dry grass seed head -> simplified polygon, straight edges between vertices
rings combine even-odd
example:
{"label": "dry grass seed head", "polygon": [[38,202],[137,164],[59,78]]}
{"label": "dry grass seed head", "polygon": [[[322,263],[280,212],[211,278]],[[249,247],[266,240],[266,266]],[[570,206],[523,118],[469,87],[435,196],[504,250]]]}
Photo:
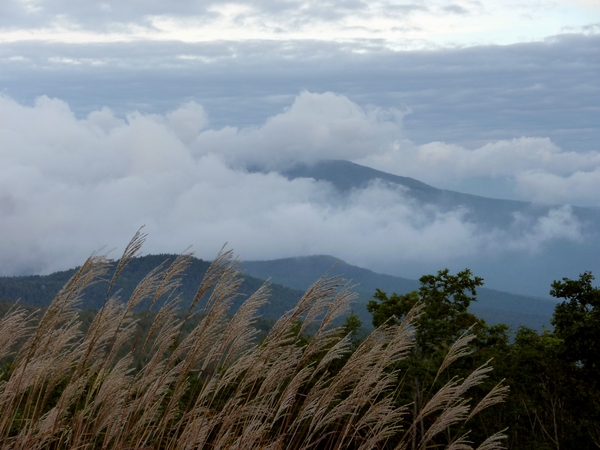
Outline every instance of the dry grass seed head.
{"label": "dry grass seed head", "polygon": [[12,347],[31,330],[31,324],[33,320],[33,314],[28,314],[27,311],[15,305],[0,319],[0,359],[4,358],[12,353]]}
{"label": "dry grass seed head", "polygon": [[263,346],[277,345],[287,345],[287,341],[290,337],[291,331],[297,322],[305,319],[296,335],[301,334],[311,322],[316,317],[325,310],[327,298],[335,291],[338,278],[328,278],[322,277],[310,287],[301,298],[294,308],[280,317],[272,327],[263,342]]}
{"label": "dry grass seed head", "polygon": [[110,294],[114,285],[120,274],[127,264],[138,254],[146,240],[147,234],[141,232],[142,226],[135,234],[131,240],[126,247],[125,250],[116,267],[112,278],[109,284],[109,287],[107,291],[107,299]]}
{"label": "dry grass seed head", "polygon": [[152,309],[153,307],[161,297],[176,290],[181,284],[180,276],[182,276],[193,260],[193,253],[183,253],[185,254],[178,255],[171,265],[163,272],[162,277],[158,285],[154,291],[154,296],[149,309]]}
{"label": "dry grass seed head", "polygon": [[449,444],[446,450],[473,450],[472,444],[474,444],[470,441],[466,439],[469,434],[469,432],[468,432],[457,438]]}
{"label": "dry grass seed head", "polygon": [[476,415],[485,409],[492,406],[503,402],[508,394],[510,389],[509,387],[503,384],[505,380],[503,379],[477,404],[469,416],[467,420],[469,420]]}
{"label": "dry grass seed head", "polygon": [[453,426],[466,420],[470,411],[470,407],[467,400],[462,400],[450,406],[446,406],[441,412],[432,425],[430,425],[425,434],[421,439],[422,445],[427,445],[435,436]]}
{"label": "dry grass seed head", "polygon": [[457,393],[459,388],[459,381],[455,376],[440,388],[422,408],[417,416],[414,420],[414,425],[433,413],[438,411],[442,411],[453,403],[458,397]]}
{"label": "dry grass seed head", "polygon": [[464,395],[467,391],[473,387],[481,384],[484,380],[488,378],[487,374],[493,370],[493,367],[489,365],[491,359],[484,364],[477,368],[466,377],[457,390],[456,395],[460,396]]}
{"label": "dry grass seed head", "polygon": [[158,287],[164,275],[163,263],[149,272],[137,285],[132,294],[127,302],[125,310],[126,314],[132,310],[144,300],[152,297],[154,299]]}
{"label": "dry grass seed head", "polygon": [[476,450],[501,450],[506,447],[501,442],[507,439],[507,435],[503,433],[507,430],[505,429],[487,438],[483,443],[478,446]]}
{"label": "dry grass seed head", "polygon": [[298,392],[301,387],[310,377],[313,371],[313,367],[307,366],[309,367],[304,367],[299,371],[296,374],[287,386],[281,395],[273,419],[273,423],[290,414],[291,408],[296,404]]}
{"label": "dry grass seed head", "polygon": [[47,338],[54,328],[60,327],[63,324],[72,321],[77,315],[75,308],[84,289],[98,281],[107,272],[108,268],[109,260],[102,256],[92,255],[67,283],[63,289],[59,292],[42,317],[34,333],[23,346],[18,353],[15,359],[16,363],[32,358],[35,353],[45,353],[50,343]]}
{"label": "dry grass seed head", "polygon": [[[304,321],[305,324],[313,323],[318,317],[325,314],[325,313],[331,306],[338,288],[341,286],[344,280],[339,277],[334,277],[332,278],[322,278],[322,282],[314,285],[314,289],[309,289],[305,295],[306,295],[305,303],[307,312]],[[303,332],[305,328],[301,328],[301,332]]]}
{"label": "dry grass seed head", "polygon": [[242,304],[229,323],[224,333],[223,343],[219,351],[225,356],[222,362],[223,366],[227,366],[237,359],[253,345],[256,331],[253,327],[257,316],[257,312],[260,307],[267,303],[267,299],[269,295],[269,289],[267,284],[265,284]]}
{"label": "dry grass seed head", "polygon": [[459,359],[472,353],[473,351],[467,347],[470,342],[474,340],[476,336],[472,334],[469,334],[472,327],[471,327],[458,338],[453,344],[450,348],[445,357],[437,372],[436,376],[436,380],[442,372],[454,362]]}
{"label": "dry grass seed head", "polygon": [[[222,277],[227,270],[234,264],[233,259],[233,251],[231,250],[224,252],[225,245],[209,267],[190,305],[189,311],[193,311],[202,298],[209,292]],[[210,301],[205,306],[205,310],[210,309]]]}
{"label": "dry grass seed head", "polygon": [[[336,293],[334,298],[329,307],[321,323],[319,331],[328,329],[336,319],[350,311],[350,303],[354,301],[359,295],[352,291],[353,286],[351,287],[347,284],[345,284],[340,291]],[[340,281],[345,281],[341,279]]]}

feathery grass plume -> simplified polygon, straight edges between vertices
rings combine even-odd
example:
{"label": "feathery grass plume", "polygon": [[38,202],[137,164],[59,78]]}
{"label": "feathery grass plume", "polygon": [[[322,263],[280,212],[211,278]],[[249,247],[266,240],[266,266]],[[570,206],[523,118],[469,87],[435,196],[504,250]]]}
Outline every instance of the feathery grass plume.
{"label": "feathery grass plume", "polygon": [[[221,278],[228,269],[232,266],[233,252],[232,250],[224,251],[225,247],[224,245],[215,259],[211,264],[202,281],[198,288],[196,293],[189,307],[189,311],[193,311],[196,306]],[[208,301],[204,309],[206,310],[210,308],[210,304]]]}
{"label": "feathery grass plume", "polygon": [[[269,288],[265,284],[233,314],[229,311],[241,282],[233,252],[222,250],[208,270],[183,318],[177,313],[180,302],[176,292],[180,277],[189,265],[191,254],[180,255],[168,268],[161,266],[148,274],[124,303],[111,292],[122,269],[140,250],[146,236],[138,231],[128,246],[108,285],[106,301],[83,336],[78,329],[76,305],[85,287],[103,279],[109,261],[103,257],[92,256],[62,290],[19,352],[0,387],[0,449],[184,449],[368,449],[407,448],[419,423],[420,449],[436,443],[442,432],[448,449],[460,450],[473,448],[466,438],[466,422],[480,411],[503,400],[508,388],[498,384],[473,409],[466,393],[484,380],[491,367],[484,364],[463,380],[453,378],[434,394],[415,417],[410,417],[408,405],[398,404],[398,391],[405,388],[398,362],[405,361],[414,344],[414,321],[422,307],[417,305],[398,325],[383,324],[353,350],[348,336],[334,326],[336,319],[347,312],[354,295],[343,279],[323,277],[309,288],[296,307],[278,320],[262,342],[257,342],[254,327],[258,309],[268,300]],[[16,336],[26,333],[27,317],[17,309],[0,321],[0,343],[14,344]],[[462,335],[450,349],[437,374],[468,352],[469,335]],[[134,320],[133,309],[146,299],[158,311],[144,314],[141,322]],[[479,448],[483,450],[502,448],[502,431],[488,438]],[[184,332],[184,325],[193,319],[198,321],[189,332]],[[305,336],[306,329],[317,329],[313,336]],[[150,320],[147,333],[142,331],[145,320]]]}
{"label": "feathery grass plume", "polygon": [[501,441],[507,440],[507,436],[503,433],[507,430],[505,429],[487,438],[482,444],[478,446],[476,450],[500,450],[505,448]]}
{"label": "feathery grass plume", "polygon": [[45,402],[54,390],[59,379],[67,374],[70,364],[80,356],[73,341],[79,337],[76,306],[84,288],[94,283],[106,274],[109,261],[103,256],[92,255],[59,292],[41,319],[36,329],[16,355],[12,371],[0,395],[0,406],[5,412],[0,418],[0,436],[8,436],[17,420],[19,431],[15,439],[16,445],[26,445],[32,437],[34,428],[40,418],[45,407]]}
{"label": "feathery grass plume", "polygon": [[[165,396],[169,386],[173,379],[172,375],[165,374],[165,366],[162,359],[168,347],[172,346],[181,327],[174,317],[173,311],[179,300],[175,298],[164,305],[157,315],[164,323],[153,347],[154,357],[140,371],[135,378],[117,378],[127,382],[122,393],[127,401],[123,403],[122,408],[109,411],[113,418],[110,423],[121,425],[106,430],[105,443],[113,439],[117,442],[123,442],[126,436],[137,429],[148,430],[148,423],[155,419],[160,406],[160,402]],[[128,355],[122,360],[127,367],[132,366],[136,349],[140,338],[141,328],[135,334],[134,323],[121,328],[121,324],[127,324],[129,314],[140,302],[147,298],[152,298],[150,308],[164,295],[168,294],[179,286],[178,276],[188,267],[191,260],[191,254],[182,254],[165,270],[162,265],[150,272],[137,286],[122,312],[111,342],[111,349],[104,361],[110,364],[121,348],[136,335]],[[103,398],[99,393],[96,399]],[[165,322],[165,316],[170,319]],[[132,422],[133,416],[137,419]],[[148,313],[143,320],[147,319]]]}
{"label": "feathery grass plume", "polygon": [[[151,437],[154,426],[154,422],[160,418],[160,412],[170,388],[176,377],[177,371],[169,366],[164,359],[171,348],[175,346],[183,325],[176,317],[176,311],[180,301],[179,297],[169,299],[159,310],[152,323],[147,337],[143,343],[140,353],[142,357],[147,346],[155,333],[157,333],[150,349],[150,359],[146,361],[140,361],[141,368],[131,383],[128,395],[132,400],[128,404],[126,409],[121,415],[120,420],[123,425],[119,433],[121,443],[128,435],[141,433],[145,438],[138,441],[137,445],[141,445]],[[175,260],[165,271],[157,274],[160,281],[156,283],[151,304],[143,320],[146,321],[150,310],[160,298],[175,291],[180,286],[180,277],[190,264],[192,255],[184,253],[178,256]],[[131,349],[129,357],[131,363],[142,333],[140,328]],[[172,414],[166,413],[164,417],[171,418]],[[149,284],[155,284],[154,279]]]}
{"label": "feathery grass plume", "polygon": [[122,271],[130,261],[138,255],[147,237],[147,234],[140,231],[145,227],[142,226],[135,234],[126,247],[115,269],[115,271],[107,289],[106,300],[108,300],[114,286]]}
{"label": "feathery grass plume", "polygon": [[467,420],[469,420],[473,417],[478,414],[485,409],[497,404],[504,402],[504,401],[510,390],[509,386],[504,385],[504,378],[489,392],[486,395],[475,407],[470,414]]}
{"label": "feathery grass plume", "polygon": [[465,356],[472,354],[473,351],[467,345],[477,337],[473,334],[470,334],[471,327],[460,335],[458,339],[452,344],[443,361],[439,368],[435,378],[436,381],[441,373],[447,368],[454,362],[459,359]]}
{"label": "feathery grass plume", "polygon": [[473,450],[472,445],[473,443],[467,439],[469,432],[468,432],[461,436],[460,436],[450,443],[446,449],[447,450]]}
{"label": "feathery grass plume", "polygon": [[9,310],[0,320],[0,360],[11,354],[13,346],[23,337],[28,333],[32,319],[32,315],[28,314],[26,310],[19,308],[15,303]]}
{"label": "feathery grass plume", "polygon": [[[92,324],[86,338],[88,342],[86,354],[81,362],[80,367],[84,367],[89,356],[89,352],[96,348],[96,339],[100,336],[96,333],[94,328],[98,327],[102,324],[113,323],[113,320],[103,320],[105,313],[115,312],[115,298],[111,296],[112,290],[116,282],[122,271],[132,259],[138,255],[148,235],[141,232],[142,226],[135,234],[126,247],[115,269],[115,271],[110,281],[103,306],[94,319],[95,324]],[[118,326],[113,329],[118,329]]]}

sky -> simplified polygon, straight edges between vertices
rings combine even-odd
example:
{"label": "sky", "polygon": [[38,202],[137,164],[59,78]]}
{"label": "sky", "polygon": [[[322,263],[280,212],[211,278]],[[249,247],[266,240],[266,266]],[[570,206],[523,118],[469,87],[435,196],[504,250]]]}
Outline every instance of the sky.
{"label": "sky", "polygon": [[[269,0],[228,2],[151,0],[147,1],[4,0],[0,5],[0,275],[46,273],[80,264],[93,250],[122,248],[142,224],[150,235],[145,252],[181,252],[191,245],[197,255],[210,260],[226,241],[246,260],[328,253],[353,263],[398,275],[416,261],[419,268],[440,267],[457,258],[529,254],[557,242],[582,243],[587,237],[568,205],[600,208],[600,0],[471,0],[337,1]],[[401,191],[375,184],[342,199],[327,183],[283,178],[276,172],[298,162],[310,163],[323,159],[345,159],[394,174],[413,177],[436,187],[492,197],[556,204],[548,215],[509,230],[483,230],[466,219],[464,210],[444,212],[416,205]]]}

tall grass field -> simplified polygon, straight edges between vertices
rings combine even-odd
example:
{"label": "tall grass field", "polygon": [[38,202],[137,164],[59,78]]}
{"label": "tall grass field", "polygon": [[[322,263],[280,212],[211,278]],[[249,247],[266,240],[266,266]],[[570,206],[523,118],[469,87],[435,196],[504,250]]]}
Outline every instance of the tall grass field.
{"label": "tall grass field", "polygon": [[[323,277],[308,289],[295,308],[278,319],[266,335],[259,338],[254,327],[258,308],[269,300],[269,285],[263,286],[231,314],[230,307],[241,282],[232,251],[222,251],[215,259],[199,287],[189,310],[181,312],[176,287],[192,256],[184,253],[168,266],[160,266],[148,273],[128,300],[112,290],[121,270],[138,254],[147,236],[137,233],[118,262],[114,276],[107,278],[109,259],[93,254],[58,294],[41,318],[34,319],[26,310],[15,306],[0,321],[0,358],[10,358],[0,374],[0,449],[169,449],[421,449],[503,449],[504,434],[494,429],[483,442],[469,442],[469,424],[481,411],[502,401],[508,388],[500,383],[476,403],[470,399],[471,389],[482,384],[491,368],[487,363],[463,378],[446,376],[448,367],[467,353],[471,336],[466,334],[452,344],[439,368],[436,387],[420,405],[400,401],[400,392],[413,384],[403,377],[402,363],[414,347],[415,318],[421,313],[418,305],[397,325],[385,324],[357,343],[337,319],[347,314],[353,295],[343,279]],[[103,282],[107,287],[106,301],[84,333],[80,327],[78,305],[87,286]],[[142,301],[151,301],[147,313],[134,312]]]}

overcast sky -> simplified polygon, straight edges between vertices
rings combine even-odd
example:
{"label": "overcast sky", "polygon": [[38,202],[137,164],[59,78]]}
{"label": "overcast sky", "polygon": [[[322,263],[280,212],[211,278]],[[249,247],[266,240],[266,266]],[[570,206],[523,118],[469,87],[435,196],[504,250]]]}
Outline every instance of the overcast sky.
{"label": "overcast sky", "polygon": [[[476,0],[335,1],[269,0],[229,2],[153,0],[149,1],[3,0],[0,7],[0,274],[44,273],[73,266],[102,246],[121,248],[142,223],[151,235],[146,251],[178,252],[192,245],[200,257],[211,258],[226,241],[246,260],[320,253],[333,254],[349,262],[393,272],[392,266],[416,261],[438,268],[454,257],[533,252],[556,240],[581,243],[585,236],[566,204],[600,207],[600,0]],[[260,166],[277,171],[295,161],[309,162],[329,158],[347,159],[395,174],[413,177],[435,186],[488,196],[557,204],[552,213],[511,234],[505,230],[483,231],[464,219],[464,212],[424,211],[399,192],[375,185],[341,200],[329,185],[302,180],[290,181],[274,173],[247,173],[246,168]]]}

